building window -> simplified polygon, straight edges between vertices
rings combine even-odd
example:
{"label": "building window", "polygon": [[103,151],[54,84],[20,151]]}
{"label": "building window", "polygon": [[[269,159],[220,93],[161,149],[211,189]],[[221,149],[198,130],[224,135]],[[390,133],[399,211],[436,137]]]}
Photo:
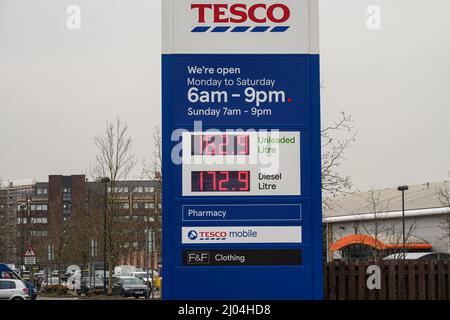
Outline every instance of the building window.
{"label": "building window", "polygon": [[121,186],[122,187],[113,187],[115,188],[108,187],[107,190],[108,193],[114,192],[115,193],[128,193],[129,191],[129,187],[125,187]]}
{"label": "building window", "polygon": [[33,211],[48,211],[48,204],[33,204],[30,206],[30,210]]}
{"label": "building window", "polygon": [[30,233],[31,236],[34,237],[46,237],[47,235],[47,231],[43,230],[45,231],[37,230],[32,230]]}
{"label": "building window", "polygon": [[44,217],[40,217],[38,218],[31,218],[31,221],[29,221],[33,224],[47,224],[48,222],[48,218]]}
{"label": "building window", "polygon": [[123,202],[125,203],[118,203],[117,206],[120,210],[121,209],[127,210],[131,207],[130,206],[128,202]]}
{"label": "building window", "polygon": [[48,189],[44,188],[39,188],[36,190],[36,194],[39,195],[47,195],[48,193]]}
{"label": "building window", "polygon": [[72,210],[72,204],[70,203],[63,203],[63,214],[71,214]]}
{"label": "building window", "polygon": [[65,200],[70,201],[72,198],[72,192],[71,187],[64,187],[63,190],[63,200]]}
{"label": "building window", "polygon": [[155,205],[154,207],[154,203],[144,203],[144,208],[147,209],[154,209]]}
{"label": "building window", "polygon": [[27,224],[27,218],[25,217],[21,218],[18,218],[18,222],[16,223],[21,224],[24,223],[22,224]]}
{"label": "building window", "polygon": [[150,193],[154,192],[154,187],[150,187],[148,186],[144,188],[144,192],[146,193]]}
{"label": "building window", "polygon": [[133,205],[133,209],[139,210],[144,209],[154,209],[154,203],[146,202],[134,202]]}

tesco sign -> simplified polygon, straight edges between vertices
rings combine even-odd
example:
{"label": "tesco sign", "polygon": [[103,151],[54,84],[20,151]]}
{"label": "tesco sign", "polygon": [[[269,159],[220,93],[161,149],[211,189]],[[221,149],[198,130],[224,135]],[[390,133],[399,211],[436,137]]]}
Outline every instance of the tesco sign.
{"label": "tesco sign", "polygon": [[225,227],[215,226],[209,227],[182,227],[181,234],[182,244],[203,243],[286,243],[302,243],[302,235],[301,226],[229,226]]}
{"label": "tesco sign", "polygon": [[243,3],[236,3],[232,4],[224,3],[216,3],[212,4],[204,3],[191,4],[191,10],[195,11],[197,15],[197,23],[206,23],[207,20],[213,23],[232,23],[241,24],[251,22],[258,24],[271,23],[281,24],[289,20],[291,14],[291,10],[287,5],[280,3],[269,4],[263,3],[259,3],[250,5]]}
{"label": "tesco sign", "polygon": [[226,238],[227,236],[227,232],[223,231],[218,231],[214,232],[208,231],[204,231],[206,232],[199,232],[201,239],[212,238]]}

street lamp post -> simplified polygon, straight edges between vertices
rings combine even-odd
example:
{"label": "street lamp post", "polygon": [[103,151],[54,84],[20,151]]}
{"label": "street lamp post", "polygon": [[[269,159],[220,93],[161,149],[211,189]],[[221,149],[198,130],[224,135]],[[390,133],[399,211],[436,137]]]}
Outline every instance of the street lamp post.
{"label": "street lamp post", "polygon": [[406,258],[406,247],[405,228],[405,191],[409,190],[408,186],[404,185],[398,187],[398,191],[401,191],[402,193],[402,226],[403,232],[402,230],[403,242],[403,260],[407,259]]}
{"label": "street lamp post", "polygon": [[104,206],[103,210],[104,218],[104,253],[103,258],[104,256],[103,277],[103,283],[104,281],[103,287],[104,295],[107,295],[106,276],[107,252],[106,254],[107,248],[107,184],[111,181],[109,177],[105,177],[101,179],[101,183],[103,183],[104,187]]}

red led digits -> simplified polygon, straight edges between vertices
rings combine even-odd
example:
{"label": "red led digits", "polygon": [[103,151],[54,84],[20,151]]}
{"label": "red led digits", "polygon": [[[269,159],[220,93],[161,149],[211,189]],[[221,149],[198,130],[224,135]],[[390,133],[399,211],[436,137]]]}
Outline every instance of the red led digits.
{"label": "red led digits", "polygon": [[228,184],[230,180],[230,173],[227,171],[221,171],[220,174],[225,176],[224,177],[224,178],[219,180],[219,191],[228,191],[228,188],[224,185],[227,184]]}
{"label": "red led digits", "polygon": [[244,187],[241,187],[240,191],[249,191],[249,171],[239,171],[238,174],[238,181],[244,184]]}
{"label": "red led digits", "polygon": [[246,192],[250,191],[250,171],[193,171],[191,174],[191,192]]}
{"label": "red led digits", "polygon": [[240,135],[208,134],[206,135],[192,135],[191,140],[191,155],[197,155],[214,156],[219,155],[223,156],[228,155],[249,155],[249,135]]}

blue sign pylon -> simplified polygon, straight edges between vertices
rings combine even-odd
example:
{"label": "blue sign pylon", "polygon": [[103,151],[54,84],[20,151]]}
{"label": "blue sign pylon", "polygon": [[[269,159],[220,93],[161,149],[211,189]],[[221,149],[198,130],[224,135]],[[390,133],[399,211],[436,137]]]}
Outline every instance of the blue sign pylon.
{"label": "blue sign pylon", "polygon": [[163,299],[242,299],[322,299],[322,243],[320,125],[320,102],[318,8],[318,0],[291,0],[246,2],[236,0],[224,1],[164,0],[163,5],[163,52],[162,56],[163,148]]}

